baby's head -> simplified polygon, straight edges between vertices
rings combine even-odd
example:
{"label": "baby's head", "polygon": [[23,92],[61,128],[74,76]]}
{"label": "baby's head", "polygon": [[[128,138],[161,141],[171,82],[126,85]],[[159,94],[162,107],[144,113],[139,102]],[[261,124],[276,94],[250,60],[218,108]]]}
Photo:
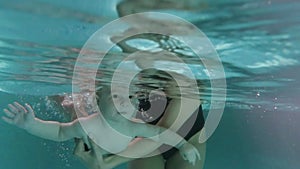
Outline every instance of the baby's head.
{"label": "baby's head", "polygon": [[129,119],[135,117],[135,114],[137,110],[136,102],[133,101],[134,98],[133,95],[129,94],[128,90],[129,89],[121,85],[116,85],[114,86],[104,86],[97,92],[98,100],[98,105],[104,109],[110,111],[118,112],[120,114]]}

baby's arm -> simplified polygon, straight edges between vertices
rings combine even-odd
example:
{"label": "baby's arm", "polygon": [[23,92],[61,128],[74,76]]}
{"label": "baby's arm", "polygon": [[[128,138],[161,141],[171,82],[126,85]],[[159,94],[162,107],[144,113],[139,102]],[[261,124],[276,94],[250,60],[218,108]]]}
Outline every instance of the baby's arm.
{"label": "baby's arm", "polygon": [[184,159],[187,160],[194,165],[197,159],[197,158],[201,160],[199,151],[191,144],[187,142],[184,138],[177,134],[177,133],[165,128],[158,126],[147,124],[136,123],[135,126],[135,132],[136,136],[138,136],[148,138],[160,143],[170,145],[177,148]]}
{"label": "baby's arm", "polygon": [[26,104],[23,106],[16,102],[13,103],[8,105],[8,109],[4,109],[5,115],[7,116],[3,116],[2,119],[6,122],[10,124],[15,125],[20,128],[24,129],[28,132],[34,135],[42,138],[51,140],[56,141],[63,141],[68,140],[74,138],[82,138],[86,140],[86,135],[83,131],[80,125],[78,120],[75,120],[71,122],[67,123],[61,123],[54,121],[46,121],[36,118],[33,110],[30,105]]}

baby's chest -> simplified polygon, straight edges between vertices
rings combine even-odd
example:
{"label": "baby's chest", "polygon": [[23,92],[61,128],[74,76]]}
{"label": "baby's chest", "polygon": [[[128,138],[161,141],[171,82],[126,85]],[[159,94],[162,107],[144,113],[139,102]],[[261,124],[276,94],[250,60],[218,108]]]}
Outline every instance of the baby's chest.
{"label": "baby's chest", "polygon": [[110,133],[106,133],[105,135],[106,136],[101,138],[101,141],[100,141],[103,147],[102,148],[112,153],[118,153],[122,151],[127,148],[127,147],[132,140],[132,137],[130,137],[123,135],[119,133],[114,133],[117,131],[111,131]]}
{"label": "baby's chest", "polygon": [[96,143],[103,149],[108,152],[114,154],[118,153],[126,149],[130,142],[132,141],[133,137],[131,136],[129,136],[121,131],[108,126],[103,126],[100,128],[98,128],[98,131],[96,135],[92,136],[92,138],[94,141]]}

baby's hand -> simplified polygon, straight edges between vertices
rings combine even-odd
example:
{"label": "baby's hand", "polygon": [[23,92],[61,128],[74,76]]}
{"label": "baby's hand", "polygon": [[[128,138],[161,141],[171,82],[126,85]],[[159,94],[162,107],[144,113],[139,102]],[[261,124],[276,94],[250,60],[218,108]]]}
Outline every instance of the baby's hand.
{"label": "baby's hand", "polygon": [[9,104],[8,107],[8,109],[4,109],[4,112],[6,116],[3,116],[2,119],[6,122],[10,124],[15,125],[19,127],[27,130],[31,123],[35,121],[35,117],[34,112],[30,105],[26,104],[25,103],[25,107],[21,105],[17,102],[12,103],[14,104]]}
{"label": "baby's hand", "polygon": [[179,150],[180,154],[183,158],[183,159],[188,161],[192,164],[195,165],[197,158],[200,160],[201,159],[199,151],[191,144],[187,142],[187,143],[184,144]]}

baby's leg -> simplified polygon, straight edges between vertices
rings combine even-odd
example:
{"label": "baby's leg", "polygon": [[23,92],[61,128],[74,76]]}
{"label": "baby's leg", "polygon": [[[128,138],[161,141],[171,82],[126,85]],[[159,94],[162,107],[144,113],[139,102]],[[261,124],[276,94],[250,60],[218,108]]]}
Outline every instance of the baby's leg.
{"label": "baby's leg", "polygon": [[206,143],[204,143],[200,144],[198,141],[200,133],[200,130],[199,132],[189,139],[188,142],[194,145],[198,150],[200,152],[201,160],[197,160],[195,165],[194,166],[190,163],[182,158],[178,151],[166,161],[166,169],[202,169],[204,165],[205,158],[206,152]]}

